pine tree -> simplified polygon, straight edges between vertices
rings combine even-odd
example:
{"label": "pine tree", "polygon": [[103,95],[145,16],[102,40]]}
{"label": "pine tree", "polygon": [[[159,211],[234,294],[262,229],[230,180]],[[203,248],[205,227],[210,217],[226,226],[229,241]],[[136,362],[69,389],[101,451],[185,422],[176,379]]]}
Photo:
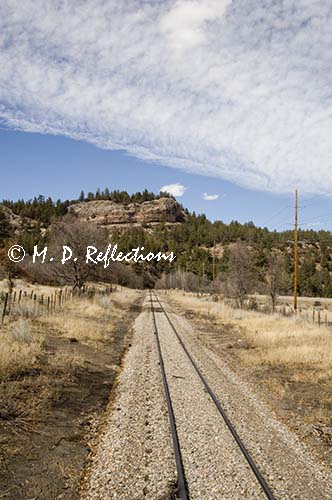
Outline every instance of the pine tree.
{"label": "pine tree", "polygon": [[0,245],[10,236],[11,232],[11,226],[3,210],[0,207]]}
{"label": "pine tree", "polygon": [[84,192],[82,189],[80,193],[79,200],[81,202],[83,202],[85,198]]}

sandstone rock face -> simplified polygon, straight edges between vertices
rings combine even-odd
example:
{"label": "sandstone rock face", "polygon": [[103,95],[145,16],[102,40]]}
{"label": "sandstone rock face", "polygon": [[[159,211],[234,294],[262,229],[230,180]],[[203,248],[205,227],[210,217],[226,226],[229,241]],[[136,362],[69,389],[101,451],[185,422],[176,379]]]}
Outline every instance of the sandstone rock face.
{"label": "sandstone rock face", "polygon": [[73,213],[82,221],[92,222],[99,226],[107,227],[111,228],[132,225],[147,225],[149,226],[164,222],[168,224],[177,223],[182,223],[185,219],[185,215],[180,206],[175,200],[166,197],[155,200],[144,202],[140,204],[138,203],[121,204],[105,200],[98,200],[74,204],[69,207],[69,212]]}

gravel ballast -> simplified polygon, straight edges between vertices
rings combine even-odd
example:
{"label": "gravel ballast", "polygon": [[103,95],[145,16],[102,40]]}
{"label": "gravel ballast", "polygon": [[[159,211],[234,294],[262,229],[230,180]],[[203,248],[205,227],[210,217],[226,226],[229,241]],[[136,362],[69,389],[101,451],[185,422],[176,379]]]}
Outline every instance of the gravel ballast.
{"label": "gravel ballast", "polygon": [[169,431],[167,411],[165,406],[151,315],[147,301],[143,311],[135,321],[132,345],[126,356],[117,389],[117,393],[107,418],[91,468],[88,479],[88,488],[81,498],[92,500],[137,500],[141,499],[156,500],[164,500],[174,498],[173,494],[176,484],[176,471]]}
{"label": "gravel ballast", "polygon": [[[89,473],[87,490],[82,498],[89,500],[138,499],[165,500],[175,498],[176,472],[172,443],[159,365],[149,296],[147,295],[143,311],[136,321],[132,345],[126,357],[114,401],[109,411]],[[253,474],[216,408],[186,356],[164,314],[154,300],[156,319],[181,448],[184,466],[191,500],[220,500],[261,499],[266,498]],[[202,345],[188,321],[172,312],[164,299],[160,296],[169,315],[195,361],[215,393],[275,495],[276,499],[322,500],[332,498],[331,474],[317,463],[309,451],[287,427],[279,422],[272,412],[255,394],[254,390],[218,356]]]}

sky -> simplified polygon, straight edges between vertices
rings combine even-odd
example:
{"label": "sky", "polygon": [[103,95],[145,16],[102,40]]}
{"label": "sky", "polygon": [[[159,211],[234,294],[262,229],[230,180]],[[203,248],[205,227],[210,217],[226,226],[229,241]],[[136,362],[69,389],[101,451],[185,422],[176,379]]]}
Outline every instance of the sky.
{"label": "sky", "polygon": [[0,198],[29,198],[39,193],[64,198],[76,197],[81,188],[87,191],[106,186],[134,191],[146,188],[158,192],[162,187],[176,195],[183,205],[212,219],[253,221],[257,224],[284,229],[290,228],[293,220],[294,190],[300,189],[300,222],[306,227],[329,229],[332,225],[332,136],[332,3],[328,0],[129,0],[122,2],[114,0],[4,0],[0,5]]}

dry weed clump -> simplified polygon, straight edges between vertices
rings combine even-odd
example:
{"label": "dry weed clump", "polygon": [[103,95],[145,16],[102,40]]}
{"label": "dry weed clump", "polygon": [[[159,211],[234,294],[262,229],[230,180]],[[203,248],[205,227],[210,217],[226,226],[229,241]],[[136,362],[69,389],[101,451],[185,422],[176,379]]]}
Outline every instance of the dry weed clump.
{"label": "dry weed clump", "polygon": [[11,323],[5,326],[0,329],[0,379],[3,379],[25,371],[31,368],[35,365],[37,357],[41,349],[41,340],[33,333],[33,329],[30,321],[21,318],[17,321]]}
{"label": "dry weed clump", "polygon": [[27,300],[28,301],[23,301],[19,304],[15,304],[11,313],[13,317],[20,318],[29,318],[32,320],[36,320],[43,316],[47,314],[46,308],[42,308],[39,304],[35,304],[33,301]]}

